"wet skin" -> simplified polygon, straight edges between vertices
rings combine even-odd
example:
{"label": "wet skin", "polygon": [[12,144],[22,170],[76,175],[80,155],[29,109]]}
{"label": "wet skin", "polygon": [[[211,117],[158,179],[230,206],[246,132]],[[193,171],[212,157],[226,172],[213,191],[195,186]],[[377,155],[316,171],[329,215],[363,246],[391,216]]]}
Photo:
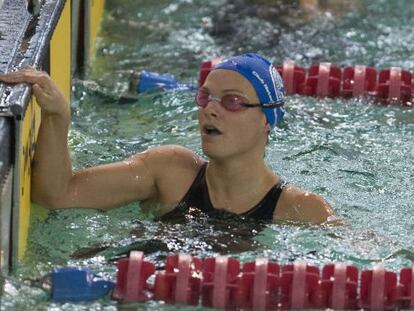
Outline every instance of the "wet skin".
{"label": "wet skin", "polygon": [[[189,189],[200,168],[206,162],[189,149],[179,146],[162,146],[139,153],[124,161],[88,168],[73,173],[67,142],[70,119],[70,107],[54,83],[46,73],[29,68],[22,71],[0,76],[0,81],[11,83],[28,83],[32,85],[33,92],[42,110],[42,120],[33,163],[32,184],[32,200],[51,209],[81,206],[90,208],[107,209],[123,205],[133,201],[141,201],[152,207],[156,206],[159,214],[164,214],[174,209]],[[263,159],[265,145],[270,128],[261,109],[247,109],[235,112],[226,110],[216,101],[212,101],[204,108],[200,108],[198,114],[200,126],[202,148],[209,161],[206,173],[207,183],[211,200],[215,208],[238,214],[245,212],[258,203],[272,186],[279,180],[279,176],[269,169]],[[283,190],[275,210],[273,221],[288,220],[301,222],[320,223],[327,221],[333,213],[328,203],[320,196],[290,185]],[[227,70],[215,70],[210,73],[202,87],[212,95],[220,98],[226,94],[234,94],[244,96],[248,103],[259,103],[253,86],[240,74]]]}

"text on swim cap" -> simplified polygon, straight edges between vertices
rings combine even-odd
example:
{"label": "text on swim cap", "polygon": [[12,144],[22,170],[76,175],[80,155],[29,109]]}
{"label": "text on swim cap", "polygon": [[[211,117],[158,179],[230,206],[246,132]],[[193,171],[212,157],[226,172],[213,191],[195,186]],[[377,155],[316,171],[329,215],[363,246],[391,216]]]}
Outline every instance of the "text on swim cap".
{"label": "text on swim cap", "polygon": [[270,102],[273,102],[273,98],[268,86],[256,71],[252,71],[252,73],[261,83],[265,89],[268,96]]}

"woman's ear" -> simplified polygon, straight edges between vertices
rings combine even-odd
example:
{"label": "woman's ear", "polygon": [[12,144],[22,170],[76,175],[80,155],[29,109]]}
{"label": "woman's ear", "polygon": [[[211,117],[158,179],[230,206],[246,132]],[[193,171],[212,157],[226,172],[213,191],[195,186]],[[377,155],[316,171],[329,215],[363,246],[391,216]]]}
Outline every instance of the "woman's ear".
{"label": "woman's ear", "polygon": [[269,123],[269,121],[268,123],[266,119],[266,130],[269,134],[271,130],[272,129]]}
{"label": "woman's ear", "polygon": [[269,138],[271,131],[272,127],[270,125],[267,121],[266,119],[266,126],[265,124],[266,134],[266,146],[269,142]]}

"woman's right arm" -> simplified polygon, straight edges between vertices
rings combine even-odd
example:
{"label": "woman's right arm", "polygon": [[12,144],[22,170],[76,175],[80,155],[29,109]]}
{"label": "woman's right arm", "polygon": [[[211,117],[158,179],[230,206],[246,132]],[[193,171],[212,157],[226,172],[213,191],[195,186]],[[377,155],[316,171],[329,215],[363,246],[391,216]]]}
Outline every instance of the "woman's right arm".
{"label": "woman's right arm", "polygon": [[0,75],[0,81],[8,83],[28,83],[32,85],[33,94],[42,110],[42,119],[39,131],[32,168],[32,200],[46,207],[53,208],[74,207],[78,206],[104,209],[113,207],[137,200],[142,200],[156,196],[156,188],[154,176],[147,164],[148,152],[136,155],[127,160],[116,163],[104,165],[86,169],[73,173],[68,147],[68,133],[71,120],[70,106],[55,84],[46,73],[29,69],[4,75]]}

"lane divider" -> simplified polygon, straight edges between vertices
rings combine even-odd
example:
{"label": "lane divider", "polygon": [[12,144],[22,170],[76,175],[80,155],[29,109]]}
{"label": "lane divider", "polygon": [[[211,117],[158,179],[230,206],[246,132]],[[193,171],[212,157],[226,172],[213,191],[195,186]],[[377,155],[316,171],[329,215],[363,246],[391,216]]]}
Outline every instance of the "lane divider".
{"label": "lane divider", "polygon": [[381,310],[414,309],[414,268],[403,268],[399,274],[385,269],[383,265],[377,265],[371,270],[359,271],[356,267],[342,263],[328,264],[321,269],[304,261],[297,261],[292,264],[281,265],[263,258],[242,264],[236,259],[224,256],[219,256],[202,260],[187,254],[168,255],[164,271],[155,271],[155,263],[145,260],[143,252],[132,251],[128,257],[118,260],[116,284],[95,275],[90,271],[77,268],[69,268],[55,269],[52,275],[52,299],[57,302],[70,302],[89,301],[107,295],[113,289],[112,298],[124,302],[144,302],[150,300],[157,300],[172,304],[201,306],[222,309],[267,310],[314,309]]}
{"label": "lane divider", "polygon": [[[349,66],[342,68],[328,62],[324,62],[311,65],[308,69],[296,64],[291,60],[286,60],[281,64],[275,66],[282,77],[284,81],[286,95],[297,95],[334,98],[339,97],[348,98],[362,96],[368,96],[376,100],[382,104],[400,104],[404,106],[412,106],[414,87],[413,76],[411,72],[398,67],[393,67],[379,71],[375,68],[361,65]],[[212,60],[206,61],[201,63],[199,73],[199,85],[203,84],[208,74],[211,70],[222,58],[217,58]]]}

